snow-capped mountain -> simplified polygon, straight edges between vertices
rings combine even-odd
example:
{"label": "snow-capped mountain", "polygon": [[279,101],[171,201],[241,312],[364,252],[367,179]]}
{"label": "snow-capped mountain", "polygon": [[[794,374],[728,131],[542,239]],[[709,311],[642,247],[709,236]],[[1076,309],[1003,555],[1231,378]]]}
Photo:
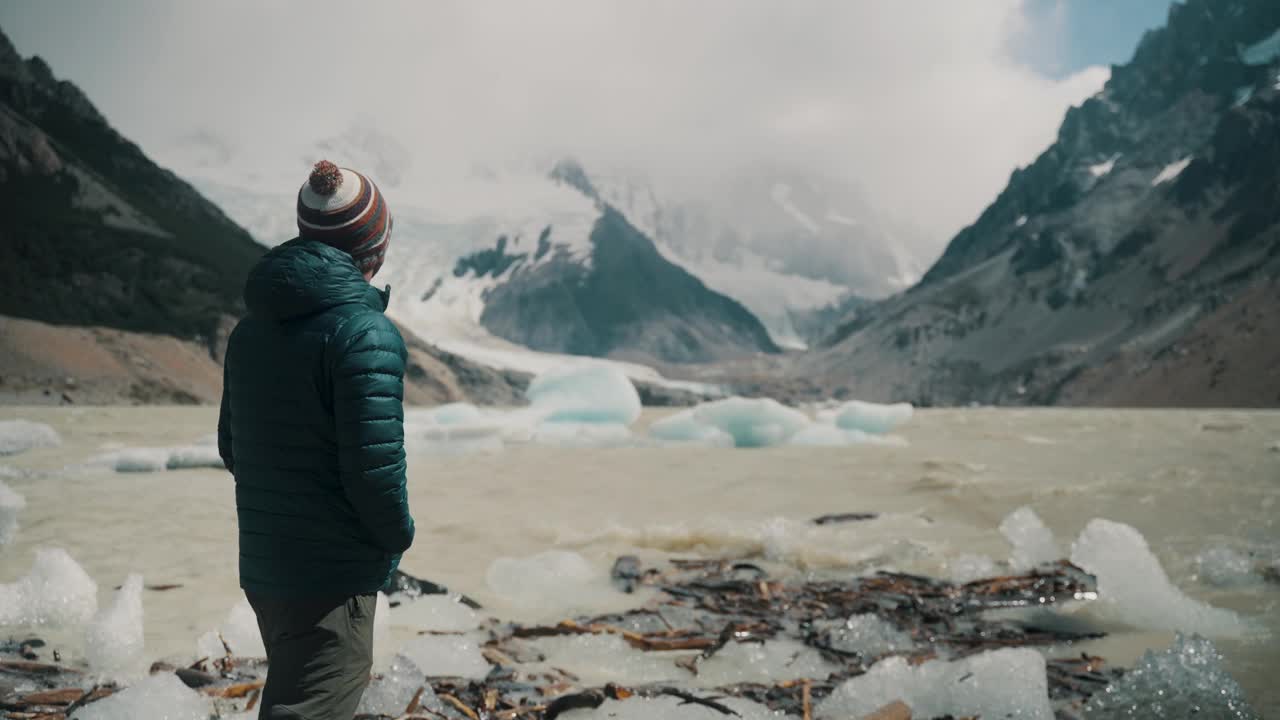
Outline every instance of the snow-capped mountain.
{"label": "snow-capped mountain", "polygon": [[[244,152],[208,133],[185,138],[162,153],[162,161],[176,168],[263,243],[272,245],[294,236],[294,191],[315,157],[326,157],[355,167],[384,169],[387,179],[370,170],[391,203],[396,221],[390,253],[380,280],[393,285],[391,314],[424,338],[458,354],[497,366],[536,372],[565,360],[564,355],[586,355],[650,363],[716,360],[777,349],[759,320],[734,300],[708,289],[700,280],[664,258],[625,218],[593,197],[536,169],[492,169],[438,183],[414,173],[412,155],[395,141],[368,130],[354,130],[328,140],[258,153]],[[656,381],[660,377],[647,366],[631,363],[623,366],[636,379]]]}
{"label": "snow-capped mountain", "polygon": [[852,296],[878,299],[911,286],[941,249],[922,232],[877,212],[855,184],[809,172],[770,166],[757,166],[741,169],[720,184],[696,189],[663,188],[637,174],[591,174],[591,181],[605,201],[621,210],[637,227],[654,239],[663,254],[702,279],[708,286],[741,301],[763,321],[777,343],[800,350],[818,338],[808,335],[814,318]]}

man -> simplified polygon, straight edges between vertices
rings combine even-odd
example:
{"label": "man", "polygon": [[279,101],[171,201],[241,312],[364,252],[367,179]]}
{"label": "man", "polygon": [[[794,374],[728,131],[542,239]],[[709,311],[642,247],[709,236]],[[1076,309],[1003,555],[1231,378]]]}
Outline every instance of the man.
{"label": "man", "polygon": [[399,332],[384,315],[390,289],[380,291],[368,284],[384,260],[392,229],[392,217],[378,188],[364,175],[322,160],[299,191],[297,209],[299,237],[270,250],[251,271],[244,291],[248,314],[233,331],[227,348],[218,435],[220,454],[236,482],[240,583],[255,611],[268,655],[269,670],[260,705],[260,719],[351,720],[370,676],[376,592],[385,584],[414,538],[414,524],[407,504],[402,401],[406,350]]}

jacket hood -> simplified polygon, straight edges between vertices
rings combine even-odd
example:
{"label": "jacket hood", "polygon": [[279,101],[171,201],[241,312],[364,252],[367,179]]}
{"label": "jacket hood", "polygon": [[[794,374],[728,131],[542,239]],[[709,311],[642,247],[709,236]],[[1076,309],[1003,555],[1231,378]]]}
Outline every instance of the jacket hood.
{"label": "jacket hood", "polygon": [[281,321],[310,315],[341,305],[359,303],[381,312],[386,309],[390,288],[380,292],[366,281],[349,254],[322,243],[295,238],[267,252],[250,272],[244,291],[246,305],[251,313]]}

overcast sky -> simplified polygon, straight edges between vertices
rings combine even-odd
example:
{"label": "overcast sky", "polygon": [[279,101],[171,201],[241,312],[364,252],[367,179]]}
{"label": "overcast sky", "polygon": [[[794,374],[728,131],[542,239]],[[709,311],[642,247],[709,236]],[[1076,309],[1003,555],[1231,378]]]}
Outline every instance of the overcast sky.
{"label": "overcast sky", "polygon": [[656,175],[710,182],[736,166],[760,161],[797,165],[854,179],[866,187],[874,202],[945,236],[971,221],[1000,190],[1015,167],[1027,164],[1051,142],[1065,110],[1101,88],[1110,62],[1126,62],[1143,30],[1162,23],[1169,0],[775,0],[578,0],[418,2],[221,2],[9,0],[0,6],[0,25],[22,53],[44,55],[58,76],[77,82],[119,130],[146,149],[163,146],[192,131],[210,131],[245,149],[331,135],[359,122],[400,138],[413,152],[415,166],[447,176],[476,164],[572,153],[590,167],[630,167]]}

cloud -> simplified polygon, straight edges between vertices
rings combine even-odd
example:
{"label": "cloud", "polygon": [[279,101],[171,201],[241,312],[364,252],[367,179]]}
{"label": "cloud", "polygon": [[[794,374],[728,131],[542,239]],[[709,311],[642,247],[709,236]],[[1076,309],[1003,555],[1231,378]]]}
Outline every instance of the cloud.
{"label": "cloud", "polygon": [[1108,71],[1097,67],[1060,80],[1043,77],[1013,58],[1010,48],[1037,31],[1019,0],[854,2],[735,0],[578,0],[339,3],[316,0],[286,3],[236,2],[90,5],[76,11],[107,13],[134,31],[89,35],[59,72],[73,78],[75,65],[111,68],[89,90],[119,126],[147,146],[205,127],[244,147],[267,146],[299,137],[323,137],[359,121],[398,137],[413,152],[416,168],[446,175],[483,163],[502,164],[515,158],[575,155],[588,164],[633,167],[667,179],[713,182],[736,166],[762,161],[801,165],[856,180],[882,205],[943,236],[972,220],[1005,184],[1012,168],[1029,162],[1051,142],[1064,110],[1101,88]]}

